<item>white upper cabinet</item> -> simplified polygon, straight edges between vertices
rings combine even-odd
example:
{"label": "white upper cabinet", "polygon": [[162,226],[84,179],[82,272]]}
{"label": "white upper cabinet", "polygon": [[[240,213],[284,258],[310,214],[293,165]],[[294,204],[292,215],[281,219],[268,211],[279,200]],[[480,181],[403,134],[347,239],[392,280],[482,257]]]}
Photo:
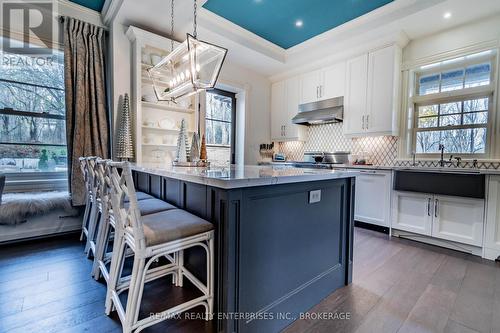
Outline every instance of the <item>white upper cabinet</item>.
{"label": "white upper cabinet", "polygon": [[343,128],[344,134],[357,134],[365,132],[366,107],[368,71],[368,54],[364,54],[348,61],[346,65],[346,93],[344,99],[344,119]]}
{"label": "white upper cabinet", "polygon": [[300,95],[300,89],[299,78],[295,77],[284,81],[277,82],[272,85],[271,110],[271,139],[274,141],[290,141],[294,140],[301,141],[305,140],[306,131],[306,127],[304,126],[293,124],[291,120],[297,114],[298,110]]}
{"label": "white upper cabinet", "polygon": [[286,122],[286,118],[287,114],[286,109],[286,90],[285,81],[281,81],[272,84],[271,99],[271,136],[272,140],[279,140],[284,137],[283,132],[283,127]]}
{"label": "white upper cabinet", "polygon": [[345,95],[345,83],[346,63],[342,62],[324,69],[322,75],[322,83],[320,87],[320,93],[321,99],[328,99]]}
{"label": "white upper cabinet", "polygon": [[367,53],[348,61],[346,73],[346,95],[344,101],[344,134],[354,136],[377,135],[398,135],[398,119],[400,98],[399,97],[401,50],[398,46],[393,45]]}
{"label": "white upper cabinet", "polygon": [[304,74],[300,78],[300,104],[314,102],[320,99],[321,75],[321,71],[316,71]]}
{"label": "white upper cabinet", "polygon": [[318,70],[304,74],[300,78],[300,104],[308,103],[340,96],[344,96],[345,90],[345,62],[341,62],[334,65]]}

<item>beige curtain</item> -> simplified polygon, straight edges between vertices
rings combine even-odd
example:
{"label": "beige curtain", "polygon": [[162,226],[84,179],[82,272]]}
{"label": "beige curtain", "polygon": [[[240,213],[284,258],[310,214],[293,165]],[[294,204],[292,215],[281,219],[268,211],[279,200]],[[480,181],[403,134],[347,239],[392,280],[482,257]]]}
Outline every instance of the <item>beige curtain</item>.
{"label": "beige curtain", "polygon": [[64,17],[64,47],[66,102],[66,128],[67,134],[69,187],[72,198],[73,205],[83,205],[85,200],[85,190],[78,160],[80,156],[99,156],[103,158],[109,158],[109,122],[105,87],[104,38],[104,29],[69,17]]}

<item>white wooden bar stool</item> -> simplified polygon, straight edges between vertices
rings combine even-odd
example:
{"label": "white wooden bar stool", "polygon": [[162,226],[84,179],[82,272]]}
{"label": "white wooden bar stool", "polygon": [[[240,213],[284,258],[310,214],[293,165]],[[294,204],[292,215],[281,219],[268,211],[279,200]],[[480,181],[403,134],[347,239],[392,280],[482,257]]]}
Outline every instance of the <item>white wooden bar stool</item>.
{"label": "white wooden bar stool", "polygon": [[95,164],[98,157],[82,157],[79,159],[85,183],[87,196],[86,201],[86,207],[82,223],[82,229],[81,240],[86,239],[85,251],[88,258],[90,255],[90,251],[94,250],[91,246],[90,240],[93,236],[98,210],[98,203],[99,199],[97,198],[96,191],[97,186],[95,176]]}
{"label": "white wooden bar stool", "polygon": [[[111,240],[114,236],[115,224],[115,220],[112,209],[110,192],[111,188],[111,181],[109,177],[109,167],[107,164],[112,160],[96,159],[95,172],[98,185],[97,192],[100,198],[99,213],[100,218],[97,223],[95,239],[91,240],[91,247],[95,248],[94,255],[94,261],[92,271],[92,275],[96,281],[102,275],[107,283],[109,279],[109,272],[106,265],[110,262],[112,253],[107,251]],[[137,192],[138,205],[141,216],[152,214],[173,209],[177,208],[170,204],[143,192]],[[128,207],[128,201],[124,204]]]}
{"label": "white wooden bar stool", "polygon": [[[111,196],[116,228],[106,302],[106,314],[110,314],[112,307],[116,309],[122,324],[124,333],[136,332],[160,322],[180,313],[198,306],[204,306],[207,320],[211,319],[213,311],[214,285],[214,248],[213,241],[214,233],[212,224],[185,211],[178,209],[170,210],[141,217],[134,187],[130,166],[127,162],[110,162]],[[182,281],[185,276],[201,291],[203,295],[181,304],[165,310],[153,316],[147,317],[139,320],[139,312],[145,283],[168,274],[173,274],[173,281],[178,286],[182,286]],[[202,247],[206,251],[207,283],[203,283],[184,267],[180,253],[184,250],[196,246]],[[121,278],[125,254],[127,247],[134,253],[134,261],[129,283],[124,283]],[[169,263],[162,266],[151,268],[151,264],[161,257],[168,258]],[[126,305],[122,304],[118,295],[128,289],[128,295]],[[130,202],[126,205],[127,196]]]}

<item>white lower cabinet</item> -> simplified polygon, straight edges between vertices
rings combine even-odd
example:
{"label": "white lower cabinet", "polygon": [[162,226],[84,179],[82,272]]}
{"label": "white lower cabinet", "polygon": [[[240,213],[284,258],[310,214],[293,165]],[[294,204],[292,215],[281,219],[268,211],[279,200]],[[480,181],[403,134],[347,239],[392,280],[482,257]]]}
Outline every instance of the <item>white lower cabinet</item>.
{"label": "white lower cabinet", "polygon": [[500,176],[489,176],[488,184],[486,218],[484,249],[483,257],[494,260],[500,255]]}
{"label": "white lower cabinet", "polygon": [[386,227],[390,227],[390,207],[391,181],[392,171],[361,170],[360,175],[356,176],[355,203],[355,220],[358,221]]}
{"label": "white lower cabinet", "polygon": [[448,196],[407,192],[394,191],[393,196],[393,213],[392,228],[462,243],[482,247],[484,218],[484,200],[478,199]]}
{"label": "white lower cabinet", "polygon": [[434,211],[432,229],[432,236],[438,238],[444,239],[481,247],[483,238],[484,212],[484,200],[458,197],[435,195],[433,205]]}
{"label": "white lower cabinet", "polygon": [[392,228],[430,236],[432,231],[432,222],[433,216],[431,212],[432,206],[432,195],[410,192],[405,192],[393,191],[393,203]]}

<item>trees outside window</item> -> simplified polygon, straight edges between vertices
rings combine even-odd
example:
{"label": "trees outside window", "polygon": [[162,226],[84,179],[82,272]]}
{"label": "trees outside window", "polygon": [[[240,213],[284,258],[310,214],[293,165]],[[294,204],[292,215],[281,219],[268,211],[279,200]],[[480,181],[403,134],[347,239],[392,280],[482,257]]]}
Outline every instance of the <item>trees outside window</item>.
{"label": "trees outside window", "polygon": [[62,53],[55,52],[53,56],[42,61],[36,58],[25,55],[4,53],[0,53],[2,60],[0,67],[0,171],[9,172],[66,171],[67,159],[65,119],[64,65]]}

